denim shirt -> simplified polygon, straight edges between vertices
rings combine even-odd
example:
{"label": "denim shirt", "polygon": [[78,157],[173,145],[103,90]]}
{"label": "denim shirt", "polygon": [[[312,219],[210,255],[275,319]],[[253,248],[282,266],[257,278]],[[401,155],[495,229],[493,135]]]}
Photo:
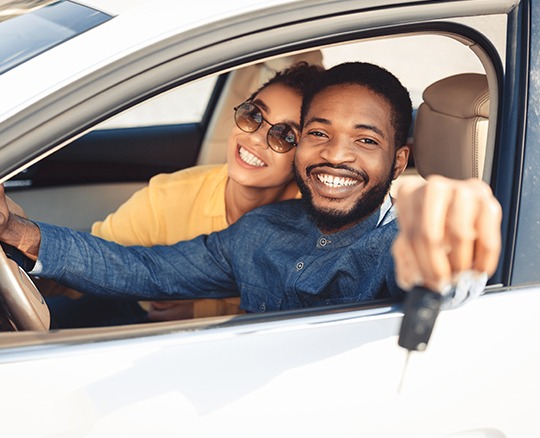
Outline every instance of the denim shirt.
{"label": "denim shirt", "polygon": [[302,308],[335,304],[361,302],[381,298],[397,298],[403,295],[395,282],[391,245],[397,233],[397,226],[391,201],[388,196],[381,208],[358,224],[346,230],[327,235],[320,232],[307,213],[302,200],[291,200],[261,207],[246,214],[227,229],[170,246],[142,247],[138,246],[126,247],[87,234],[41,223],[41,243],[38,260],[32,274],[54,279],[80,291],[102,296],[129,296],[141,299],[220,298],[240,295],[242,308],[249,312],[259,312]]}

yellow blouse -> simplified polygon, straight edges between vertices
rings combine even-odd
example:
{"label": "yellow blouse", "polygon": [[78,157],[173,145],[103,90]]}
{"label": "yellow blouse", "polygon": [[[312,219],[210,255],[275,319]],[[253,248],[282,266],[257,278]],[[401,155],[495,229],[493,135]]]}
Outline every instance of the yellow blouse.
{"label": "yellow blouse", "polygon": [[182,240],[189,240],[199,235],[221,230],[227,227],[225,204],[225,188],[227,180],[227,165],[206,165],[186,169],[170,174],[160,174],[150,180],[148,186],[137,192],[115,212],[107,216],[105,220],[94,223],[92,227],[92,234],[125,245],[136,245],[149,246],[162,244],[169,245]]}

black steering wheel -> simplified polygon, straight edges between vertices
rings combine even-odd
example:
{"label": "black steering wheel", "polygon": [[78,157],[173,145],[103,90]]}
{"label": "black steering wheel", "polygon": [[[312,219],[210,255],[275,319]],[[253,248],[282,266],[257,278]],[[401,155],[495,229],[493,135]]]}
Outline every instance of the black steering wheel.
{"label": "black steering wheel", "polygon": [[48,307],[40,293],[30,278],[22,268],[13,260],[7,257],[2,247],[0,245],[0,298],[9,319],[14,330],[24,330],[45,331],[49,330],[50,324],[50,315]]}

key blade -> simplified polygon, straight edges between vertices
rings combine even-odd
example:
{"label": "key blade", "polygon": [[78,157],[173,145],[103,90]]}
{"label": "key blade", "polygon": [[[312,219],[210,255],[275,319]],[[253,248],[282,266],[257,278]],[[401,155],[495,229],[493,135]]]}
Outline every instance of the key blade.
{"label": "key blade", "polygon": [[406,372],[408,368],[409,360],[411,352],[410,349],[407,353],[402,372],[399,382],[397,390],[397,391],[399,395],[402,391],[405,378]]}

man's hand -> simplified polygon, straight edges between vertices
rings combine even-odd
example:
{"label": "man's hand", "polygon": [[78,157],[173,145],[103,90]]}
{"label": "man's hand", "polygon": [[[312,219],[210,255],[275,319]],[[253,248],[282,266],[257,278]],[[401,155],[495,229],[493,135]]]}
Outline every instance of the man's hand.
{"label": "man's hand", "polygon": [[193,300],[153,301],[149,303],[148,315],[149,321],[167,321],[218,316],[233,315],[245,313],[239,306],[240,302],[239,298],[227,298],[223,299],[197,299]]}
{"label": "man's hand", "polygon": [[32,260],[36,260],[38,255],[41,238],[40,232],[38,226],[34,223],[25,218],[19,216],[10,210],[10,206],[17,205],[11,203],[5,195],[4,186],[0,184],[0,241],[4,242],[15,247]]}
{"label": "man's hand", "polygon": [[406,182],[399,189],[396,203],[400,231],[393,247],[398,285],[405,290],[409,290],[415,285],[422,285],[430,289],[443,292],[455,283],[459,274],[470,271],[492,275],[497,267],[501,245],[501,227],[502,211],[500,205],[493,195],[489,186],[480,180],[472,179],[462,181],[445,178],[441,176],[433,176],[422,182]]}
{"label": "man's hand", "polygon": [[150,321],[172,321],[177,320],[190,319],[194,317],[194,300],[170,301],[153,301],[149,303],[148,317]]}

